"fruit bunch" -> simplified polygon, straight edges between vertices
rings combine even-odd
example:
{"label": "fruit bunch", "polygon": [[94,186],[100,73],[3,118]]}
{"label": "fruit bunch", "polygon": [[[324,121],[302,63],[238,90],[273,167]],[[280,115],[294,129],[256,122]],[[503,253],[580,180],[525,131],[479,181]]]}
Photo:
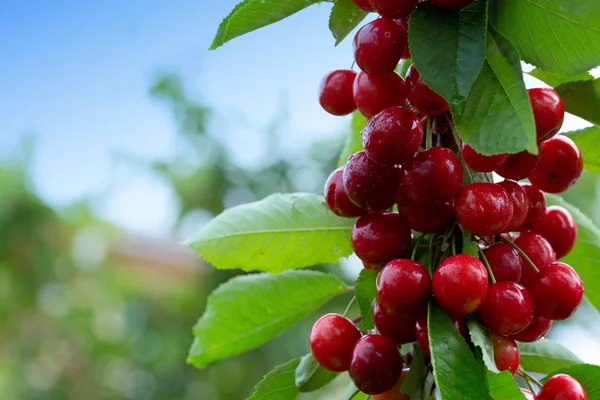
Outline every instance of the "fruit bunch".
{"label": "fruit bunch", "polygon": [[[581,279],[572,267],[560,261],[574,247],[577,231],[573,216],[563,207],[547,206],[544,193],[560,193],[573,186],[583,172],[582,154],[573,141],[557,134],[563,123],[564,109],[560,96],[552,89],[529,89],[529,96],[535,120],[539,154],[529,153],[482,155],[458,138],[446,101],[423,82],[414,66],[409,66],[404,80],[395,70],[401,59],[410,57],[407,39],[406,19],[419,0],[354,0],[361,9],[378,12],[381,17],[365,25],[357,32],[353,43],[355,62],[362,71],[336,70],[322,80],[319,90],[320,105],[333,115],[345,115],[357,110],[369,119],[361,133],[364,149],[350,156],[344,166],[332,172],[325,186],[327,206],[339,217],[357,218],[351,236],[353,249],[366,268],[378,271],[376,282],[377,295],[372,308],[375,330],[361,333],[356,323],[342,315],[327,314],[315,323],[310,334],[310,345],[314,357],[323,367],[336,372],[348,371],[357,388],[377,399],[403,399],[399,388],[405,360],[397,347],[414,342],[429,359],[428,304],[434,300],[444,309],[466,341],[470,341],[466,321],[476,319],[491,332],[496,366],[500,371],[509,370],[513,375],[519,371],[519,350],[516,341],[531,342],[543,339],[550,329],[553,320],[565,320],[573,314],[582,300],[584,289]],[[576,400],[587,398],[580,384],[570,376],[558,375],[547,381],[537,396],[523,389],[529,398],[541,400],[565,398]],[[453,8],[467,6],[470,0],[430,0],[435,6]],[[492,172],[505,179],[496,183]]]}

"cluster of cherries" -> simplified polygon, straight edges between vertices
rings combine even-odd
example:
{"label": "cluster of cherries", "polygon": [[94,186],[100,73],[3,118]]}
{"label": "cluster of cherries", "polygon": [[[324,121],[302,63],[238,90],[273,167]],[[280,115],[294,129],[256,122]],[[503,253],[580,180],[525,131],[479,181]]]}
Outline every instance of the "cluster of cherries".
{"label": "cluster of cherries", "polygon": [[[465,320],[468,315],[476,318],[492,332],[495,361],[499,370],[518,371],[520,356],[516,341],[532,342],[545,338],[554,320],[564,320],[573,314],[582,300],[584,289],[581,279],[572,267],[558,260],[570,252],[576,240],[577,228],[572,216],[566,209],[556,206],[547,207],[543,192],[560,193],[573,186],[582,173],[583,161],[578,146],[566,136],[556,136],[563,123],[564,107],[559,95],[552,89],[529,89],[529,96],[535,120],[539,154],[524,153],[484,156],[458,140],[446,101],[427,86],[413,65],[408,69],[405,81],[394,71],[400,59],[409,57],[405,20],[420,0],[354,0],[361,9],[379,12],[381,17],[363,26],[354,37],[354,57],[361,71],[339,70],[326,75],[319,88],[319,100],[324,109],[333,115],[346,115],[357,109],[369,119],[361,133],[364,150],[351,155],[343,167],[332,172],[324,188],[327,205],[337,216],[358,218],[351,233],[353,250],[367,268],[378,270],[376,300],[372,306],[376,330],[363,335],[354,322],[339,314],[326,314],[314,324],[310,336],[310,346],[315,359],[325,368],[338,372],[347,371],[357,387],[377,400],[405,399],[398,386],[405,374],[398,346],[416,341],[428,360],[430,356],[426,307],[432,298],[444,309],[466,341],[470,341]],[[548,380],[537,395],[523,389],[528,398],[540,400],[563,399],[584,400],[587,394],[573,377],[558,375]],[[456,252],[465,247],[461,232],[478,245],[478,257]],[[436,7],[465,7],[471,0],[430,0]],[[430,270],[414,259],[423,248],[429,254]],[[505,179],[497,184],[490,178],[491,171]],[[527,177],[530,183],[517,183]]]}

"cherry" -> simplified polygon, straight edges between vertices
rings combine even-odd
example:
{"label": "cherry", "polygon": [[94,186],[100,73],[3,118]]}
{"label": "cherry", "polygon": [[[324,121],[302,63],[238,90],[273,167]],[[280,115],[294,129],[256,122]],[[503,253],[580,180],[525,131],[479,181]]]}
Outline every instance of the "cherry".
{"label": "cherry", "polygon": [[396,73],[392,72],[386,75],[377,76],[368,74],[363,72],[359,72],[356,77],[353,86],[353,93],[355,102],[358,109],[365,117],[369,118],[389,107],[404,105],[406,100],[406,89],[404,80]]}
{"label": "cherry", "polygon": [[501,154],[489,156],[483,155],[477,152],[471,147],[463,143],[461,146],[461,154],[466,165],[472,170],[478,172],[492,172],[500,167],[506,160],[510,156],[507,154]]}
{"label": "cherry", "polygon": [[393,166],[384,166],[374,161],[362,150],[350,156],[344,167],[343,174],[343,182],[345,190],[350,200],[355,204],[363,208],[371,210],[385,210],[391,207],[396,201],[396,196],[399,182],[398,177],[400,171]]}
{"label": "cherry", "polygon": [[534,304],[529,293],[524,287],[517,283],[513,282],[497,282],[489,286],[485,299],[478,311],[478,315],[483,324],[495,332],[501,334],[514,334],[526,328],[530,323],[534,316]]}
{"label": "cherry", "polygon": [[332,212],[341,217],[356,217],[368,214],[368,210],[362,208],[351,202],[346,193],[343,183],[343,167],[340,167],[332,172],[325,184],[325,199],[328,206]]}
{"label": "cherry", "polygon": [[370,0],[353,0],[354,3],[362,10],[368,12],[373,12],[374,10],[371,4]]}
{"label": "cherry", "polygon": [[445,8],[463,8],[469,5],[473,0],[430,0],[432,4],[438,7]]}
{"label": "cherry", "polygon": [[353,351],[349,374],[353,382],[359,390],[367,394],[374,395],[383,393],[389,390],[395,385],[402,373],[402,361],[396,345],[389,339],[384,336],[371,334],[363,337],[355,344]]}
{"label": "cherry", "polygon": [[464,254],[460,254],[447,257],[438,267],[433,276],[432,283],[433,293],[440,305],[451,314],[458,316],[464,316],[473,312],[478,309],[483,302],[488,288],[488,274],[484,265],[476,258],[472,256]]}
{"label": "cherry", "polygon": [[405,27],[390,18],[381,17],[368,23],[359,29],[354,38],[353,44],[354,56],[357,64],[362,71],[372,75],[385,75],[393,72],[397,65],[402,55],[407,44],[407,33]]}
{"label": "cherry", "polygon": [[424,233],[442,233],[454,218],[454,206],[450,203],[433,203],[413,202],[407,200],[398,204],[402,212],[407,218],[411,229]]}
{"label": "cherry", "polygon": [[457,156],[451,151],[442,147],[432,147],[420,152],[411,160],[402,166],[400,182],[402,199],[417,202],[445,202],[454,198],[461,188],[463,181],[463,168]]}
{"label": "cherry", "polygon": [[377,302],[373,302],[373,316],[375,325],[377,328],[378,332],[391,340],[397,345],[413,342],[416,340],[415,331],[415,317],[398,317],[386,315],[381,309]]}
{"label": "cherry", "polygon": [[409,396],[401,392],[401,388],[404,381],[408,375],[410,369],[404,369],[402,372],[400,377],[395,385],[390,390],[378,395],[373,395],[372,398],[374,400],[410,400]]}
{"label": "cherry", "polygon": [[497,282],[506,281],[519,282],[522,274],[522,263],[519,253],[508,244],[502,242],[498,242],[483,250],[483,252],[490,266]]}
{"label": "cherry", "polygon": [[512,220],[513,214],[513,202],[504,188],[494,183],[486,183],[485,182],[468,184],[461,189],[455,200],[455,211],[458,222],[467,230],[476,235],[483,236],[492,236],[503,232]]}
{"label": "cherry", "polygon": [[[416,339],[419,346],[427,359],[431,358],[430,352],[430,348],[428,334],[428,330],[427,317],[426,315],[417,319],[416,326],[415,324]],[[453,324],[462,336],[467,339],[469,335],[464,317],[457,317],[449,315]]]}
{"label": "cherry", "polygon": [[541,159],[541,152],[536,156],[525,151],[511,155],[507,158],[503,165],[500,166],[496,171],[497,174],[506,179],[509,179],[517,181],[524,179],[531,175],[537,168]]}
{"label": "cherry", "polygon": [[530,229],[542,219],[546,212],[546,200],[544,194],[540,190],[533,186],[529,184],[523,184],[522,186],[525,191],[528,203],[528,210],[525,222],[518,230],[523,230]]}
{"label": "cherry", "polygon": [[545,337],[550,330],[552,325],[552,320],[546,318],[539,315],[535,315],[531,323],[523,330],[511,336],[514,340],[522,342],[534,342],[539,340]]}
{"label": "cherry", "polygon": [[407,259],[396,259],[389,262],[378,275],[376,280],[377,296],[377,301],[382,310],[388,315],[393,316],[411,316],[416,317],[424,311],[432,295],[431,279],[427,270],[424,266],[415,261]]}
{"label": "cherry", "polygon": [[548,88],[534,88],[528,90],[530,100],[535,120],[537,140],[541,142],[550,138],[556,135],[562,126],[564,118],[564,106],[561,98],[555,90]]}
{"label": "cherry", "polygon": [[570,266],[561,262],[553,262],[540,271],[536,278],[530,286],[530,291],[536,308],[536,312],[541,316],[554,320],[564,320],[571,316],[576,310],[582,301],[584,290],[583,283],[575,270]]}
{"label": "cherry", "polygon": [[411,103],[419,112],[428,116],[434,116],[442,114],[449,109],[449,104],[439,95],[426,85],[420,76],[414,65],[411,65],[407,72],[406,78],[406,82],[408,86],[408,98]]}
{"label": "cherry", "polygon": [[556,253],[557,260],[561,258],[570,252],[574,246],[577,236],[577,226],[570,212],[564,208],[559,206],[551,206],[546,209],[545,214],[539,222],[534,225],[533,231],[540,234],[549,242]]}
{"label": "cherry", "polygon": [[309,340],[311,352],[319,364],[329,370],[336,372],[342,372],[349,369],[353,350],[355,345],[361,337],[361,334],[357,327],[351,321],[339,314],[326,314],[316,321],[311,330]]}
{"label": "cherry", "polygon": [[355,71],[349,70],[337,70],[330,73],[323,78],[320,83],[318,92],[320,104],[324,110],[331,114],[340,116],[350,114],[357,108],[354,100],[353,91],[353,85],[356,75]]}
{"label": "cherry", "polygon": [[548,193],[561,193],[573,186],[577,181],[581,175],[583,170],[583,159],[580,151],[578,147],[570,138],[563,136],[557,136],[543,142],[541,146],[541,159],[536,171],[529,176],[529,179],[532,184],[541,190]]}
{"label": "cherry", "polygon": [[376,272],[380,271],[383,267],[382,265],[378,264],[373,264],[367,263],[363,261],[362,263],[364,269],[372,270]]}
{"label": "cherry", "polygon": [[396,19],[402,19],[408,17],[412,11],[418,4],[420,0],[371,0],[371,3],[374,9],[382,16],[387,18]]}
{"label": "cherry", "polygon": [[535,395],[529,390],[522,388],[521,389],[521,390],[523,394],[524,395],[526,400],[537,400]]}
{"label": "cherry", "polygon": [[571,376],[562,374],[551,376],[542,387],[537,398],[539,400],[587,400],[587,396],[585,391],[579,382]]}
{"label": "cherry", "polygon": [[[529,258],[537,268],[537,269],[541,271],[548,265],[556,260],[556,255],[549,242],[540,235],[530,232],[524,232],[514,242]],[[525,258],[521,256],[521,260],[523,269],[520,283],[527,288],[535,281],[537,274],[535,271]]]}
{"label": "cherry", "polygon": [[418,117],[408,108],[395,106],[388,108],[369,119],[361,133],[362,137],[362,141],[366,152],[373,160],[379,163],[388,165],[401,164],[413,158],[418,150],[424,135],[423,130]]}
{"label": "cherry", "polygon": [[503,371],[509,370],[514,375],[519,367],[520,361],[520,352],[516,342],[512,339],[493,333],[492,333],[491,337],[493,345],[494,360],[498,370]]}
{"label": "cherry", "polygon": [[410,246],[411,232],[405,217],[400,214],[394,213],[376,213],[361,217],[357,220],[352,230],[351,236],[352,244],[354,251],[359,258],[365,262],[373,264],[385,264],[391,260],[403,257]]}
{"label": "cherry", "polygon": [[524,223],[529,211],[529,204],[527,194],[524,188],[516,182],[511,180],[504,180],[504,181],[497,183],[506,190],[513,203],[513,217],[507,228],[504,230],[507,232],[517,231]]}

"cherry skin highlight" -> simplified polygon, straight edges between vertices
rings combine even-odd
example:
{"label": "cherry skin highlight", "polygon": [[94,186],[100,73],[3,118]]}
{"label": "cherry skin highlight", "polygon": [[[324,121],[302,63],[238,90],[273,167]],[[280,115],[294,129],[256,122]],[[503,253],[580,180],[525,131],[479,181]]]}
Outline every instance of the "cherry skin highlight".
{"label": "cherry skin highlight", "polygon": [[507,281],[512,282],[519,282],[522,274],[522,262],[519,253],[509,245],[502,242],[498,242],[483,250],[483,252],[491,268],[497,282]]}
{"label": "cherry skin highlight", "polygon": [[353,350],[355,345],[361,337],[361,334],[357,327],[348,319],[338,314],[326,314],[316,321],[311,330],[309,340],[311,351],[318,363],[327,369],[336,372],[342,372],[349,369]]}
{"label": "cherry skin highlight", "polygon": [[463,187],[458,194],[455,200],[455,211],[458,222],[467,230],[476,235],[483,236],[493,236],[503,232],[512,220],[513,216],[513,203],[505,189],[498,185],[493,183],[473,183]]}
{"label": "cherry skin highlight", "polygon": [[353,91],[353,86],[356,74],[353,70],[337,70],[330,73],[323,78],[319,86],[318,95],[320,104],[324,110],[331,114],[339,116],[350,114],[357,108],[354,100]]}
{"label": "cherry skin highlight", "polygon": [[396,73],[392,72],[386,75],[375,76],[363,72],[359,72],[354,80],[353,89],[354,100],[358,109],[365,117],[369,118],[389,107],[398,106],[403,106],[406,101],[406,89],[404,80]]}
{"label": "cherry skin highlight", "polygon": [[421,113],[430,116],[436,116],[444,113],[449,107],[448,103],[439,95],[426,85],[415,68],[412,65],[408,70],[406,77],[406,83],[408,87],[408,98],[412,105]]}
{"label": "cherry skin highlight", "polygon": [[536,308],[536,312],[541,316],[554,320],[564,320],[570,317],[576,311],[582,300],[584,292],[583,283],[575,270],[570,266],[561,262],[553,262],[540,271],[534,282],[531,284],[530,291]]}
{"label": "cherry skin highlight", "polygon": [[510,336],[515,340],[522,342],[534,342],[543,339],[547,334],[550,330],[552,325],[552,320],[538,315],[535,315],[531,323],[523,330]]}
{"label": "cherry skin highlight", "polygon": [[527,198],[528,204],[528,210],[526,218],[524,224],[518,230],[526,230],[530,229],[542,219],[546,212],[547,203],[544,194],[540,190],[533,186],[529,184],[523,184],[522,186],[525,192]]}
{"label": "cherry skin highlight", "polygon": [[533,111],[535,122],[537,139],[540,143],[556,135],[562,126],[564,118],[564,105],[561,98],[554,89],[546,88],[534,88],[528,90],[529,96]]}
{"label": "cherry skin highlight", "polygon": [[519,284],[514,282],[499,282],[489,285],[486,297],[478,311],[478,315],[483,324],[498,334],[508,335],[517,333],[528,327],[534,316],[534,304],[529,294],[525,288]]}
{"label": "cherry skin highlight", "polygon": [[506,232],[510,232],[517,231],[525,223],[529,210],[529,201],[525,189],[515,181],[509,180],[505,180],[497,184],[506,190],[513,204],[513,217],[510,223],[505,229]]}
{"label": "cherry skin highlight", "polygon": [[396,259],[389,262],[378,275],[376,280],[377,296],[377,301],[380,307],[387,315],[394,316],[409,316],[416,317],[424,312],[432,295],[431,279],[427,270],[424,266],[415,261],[407,259]]}
{"label": "cherry skin highlight", "polygon": [[577,236],[577,226],[570,212],[564,208],[559,206],[551,206],[546,209],[545,214],[539,222],[534,225],[533,231],[543,236],[549,242],[556,253],[556,258],[559,259],[568,254],[574,246]]}
{"label": "cherry skin highlight", "polygon": [[414,342],[416,340],[415,331],[416,318],[410,316],[404,317],[398,317],[386,315],[381,309],[377,302],[373,302],[373,316],[375,325],[379,333],[393,341],[397,345]]}
{"label": "cherry skin highlight", "polygon": [[529,179],[532,185],[545,192],[550,193],[561,193],[573,186],[581,176],[583,169],[583,159],[580,151],[578,147],[570,138],[563,136],[556,136],[543,142],[541,146],[541,151],[542,156],[539,164],[535,172],[530,175]]}
{"label": "cherry skin highlight", "polygon": [[390,18],[381,17],[368,23],[358,30],[354,38],[353,46],[355,61],[361,70],[371,75],[385,75],[393,72],[397,65],[402,55],[407,44],[407,33],[405,27]]}
{"label": "cherry skin highlight", "polygon": [[[540,235],[530,232],[523,232],[514,242],[529,258],[537,268],[537,269],[541,271],[548,265],[556,260],[556,255],[549,242]],[[520,283],[527,288],[535,281],[537,274],[527,260],[521,255],[522,269],[522,274]]]}
{"label": "cherry skin highlight", "polygon": [[523,394],[524,395],[526,400],[537,400],[535,395],[530,391],[526,389],[522,388],[521,389],[521,390]]}
{"label": "cherry skin highlight", "polygon": [[563,374],[558,374],[548,379],[539,392],[537,399],[540,400],[587,400],[587,394],[579,382],[570,376]]}
{"label": "cherry skin highlight", "polygon": [[327,181],[326,181],[324,193],[326,202],[331,211],[337,215],[343,217],[356,217],[368,214],[368,210],[361,208],[350,201],[343,185],[343,167],[340,167],[332,172]]}
{"label": "cherry skin highlight", "polygon": [[499,371],[510,371],[513,375],[516,373],[520,363],[520,352],[516,342],[512,339],[493,333],[491,337],[493,345],[494,361]]}
{"label": "cherry skin highlight", "polygon": [[497,174],[506,179],[517,181],[527,178],[537,169],[541,159],[541,152],[536,156],[525,151],[511,155],[505,160],[504,164],[499,167],[496,171]]}
{"label": "cherry skin highlight", "polygon": [[396,345],[389,339],[384,336],[371,334],[363,337],[356,344],[353,351],[349,374],[352,380],[358,389],[364,393],[374,395],[383,393],[391,389],[396,383],[400,377],[402,372],[402,361]]}
{"label": "cherry skin highlight", "polygon": [[404,256],[410,246],[411,232],[405,217],[400,214],[394,213],[376,213],[361,217],[356,221],[351,234],[352,246],[356,254],[362,261],[373,264],[385,264],[390,261]]}
{"label": "cherry skin highlight", "polygon": [[461,154],[466,165],[472,170],[478,172],[492,172],[499,168],[506,160],[510,156],[507,154],[503,154],[488,156],[478,153],[470,146],[463,144],[461,146]]}

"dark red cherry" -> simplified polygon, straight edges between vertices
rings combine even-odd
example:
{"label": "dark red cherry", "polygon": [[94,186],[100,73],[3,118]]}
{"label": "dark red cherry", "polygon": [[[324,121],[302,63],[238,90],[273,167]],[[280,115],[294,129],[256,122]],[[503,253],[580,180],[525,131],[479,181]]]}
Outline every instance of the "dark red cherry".
{"label": "dark red cherry", "polygon": [[517,344],[513,339],[494,333],[492,333],[491,337],[493,345],[494,360],[498,370],[503,371],[509,370],[513,375],[516,373],[520,363],[520,352]]}
{"label": "dark red cherry", "polygon": [[534,342],[543,339],[547,334],[550,330],[552,326],[552,320],[538,315],[535,315],[531,323],[523,330],[510,336],[515,340],[522,342]]}
{"label": "dark red cherry", "polygon": [[438,267],[433,275],[432,284],[434,295],[440,305],[451,314],[458,316],[464,316],[473,312],[478,309],[483,302],[488,289],[488,274],[484,265],[476,258],[472,256],[464,254],[460,254],[451,256],[444,260]]}
{"label": "dark red cherry", "polygon": [[424,233],[441,233],[447,228],[454,219],[454,206],[450,203],[431,203],[407,201],[398,203],[401,211],[407,218],[410,226],[413,230]]}
{"label": "dark red cherry", "polygon": [[[431,358],[430,357],[430,350],[428,334],[427,316],[425,315],[418,318],[415,326],[416,338],[417,342],[427,359]],[[465,319],[464,317],[457,317],[450,315],[449,316],[451,319],[454,326],[465,339],[468,339],[469,335]]]}
{"label": "dark red cherry", "polygon": [[587,400],[587,395],[584,389],[577,380],[568,375],[563,374],[553,375],[550,379],[549,378],[538,393],[537,400]]}
{"label": "dark red cherry", "polygon": [[483,252],[491,268],[495,278],[499,282],[506,281],[519,282],[522,274],[522,263],[519,253],[508,244],[502,242],[498,242],[483,250]]}
{"label": "dark red cherry", "polygon": [[395,106],[388,108],[370,118],[361,133],[364,148],[369,157],[379,163],[389,165],[401,164],[413,158],[418,150],[424,135],[423,130],[418,117],[408,108]]}
{"label": "dark red cherry", "polygon": [[529,203],[525,189],[515,181],[505,180],[504,181],[497,183],[506,190],[513,203],[513,218],[505,230],[507,232],[517,231],[525,223],[529,210]]}
{"label": "dark red cherry", "polygon": [[362,10],[368,12],[373,12],[374,10],[371,4],[370,0],[353,0],[354,3]]}
{"label": "dark red cherry", "polygon": [[525,397],[526,400],[537,400],[535,395],[529,390],[522,388],[521,387],[521,391]]}
{"label": "dark red cherry", "polygon": [[489,156],[483,155],[477,152],[471,147],[463,143],[461,146],[461,154],[466,165],[472,170],[478,172],[492,172],[499,168],[506,160],[510,156],[507,154],[501,154]]}
{"label": "dark red cherry", "polygon": [[535,172],[530,175],[529,179],[532,185],[545,192],[550,193],[561,193],[573,186],[577,181],[581,175],[583,170],[583,159],[580,151],[578,147],[570,138],[563,136],[557,136],[542,142],[540,152],[542,155],[540,162]]}
{"label": "dark red cherry", "polygon": [[340,116],[350,114],[357,108],[354,100],[353,91],[353,85],[356,75],[355,71],[349,70],[337,70],[328,74],[321,80],[318,92],[319,96],[319,102],[325,111],[331,114]]}
{"label": "dark red cherry", "polygon": [[[548,265],[556,260],[556,254],[548,241],[540,235],[532,232],[523,232],[514,242],[529,258],[537,268],[541,271]],[[525,258],[521,256],[521,260],[523,269],[520,283],[528,289],[536,278],[537,274]]]}
{"label": "dark red cherry", "polygon": [[401,388],[405,379],[406,379],[410,370],[411,369],[405,368],[402,372],[401,376],[395,385],[389,390],[381,394],[372,396],[372,400],[410,400],[409,396],[401,392]]}
{"label": "dark red cherry", "polygon": [[534,316],[534,304],[527,290],[519,284],[514,282],[499,282],[489,285],[486,297],[478,312],[479,320],[494,332],[506,335],[518,333],[529,325]]}
{"label": "dark red cherry", "polygon": [[365,117],[369,118],[389,107],[398,106],[403,106],[406,101],[406,93],[405,82],[399,75],[394,72],[384,75],[378,76],[360,72],[355,79],[353,87],[353,93],[355,102],[358,109]]}
{"label": "dark red cherry", "polygon": [[391,340],[397,345],[413,342],[416,340],[415,329],[414,329],[416,321],[415,317],[410,316],[406,317],[398,317],[386,315],[381,309],[377,302],[373,302],[373,316],[375,325],[379,333],[385,336]]}
{"label": "dark red cherry", "polygon": [[367,263],[363,261],[362,263],[364,269],[372,270],[377,272],[381,270],[383,267],[383,265],[379,264],[373,264]]}
{"label": "dark red cherry", "polygon": [[449,106],[447,102],[439,95],[426,85],[413,65],[408,70],[406,77],[406,83],[408,87],[408,98],[411,104],[421,113],[430,116],[434,116],[439,115],[448,110]]}
{"label": "dark red cherry", "polygon": [[368,23],[358,30],[354,38],[353,45],[355,61],[362,71],[372,75],[386,75],[394,71],[402,55],[407,44],[407,33],[405,27],[393,20],[393,19],[382,17]]}
{"label": "dark red cherry", "polygon": [[506,228],[512,220],[513,214],[513,203],[506,190],[497,184],[480,182],[469,184],[463,187],[455,198],[455,212],[458,222],[467,230],[476,235],[483,236],[493,236],[505,231]]}
{"label": "dark red cherry", "polygon": [[554,320],[564,320],[571,316],[576,310],[582,301],[584,290],[583,283],[575,270],[570,266],[561,262],[553,262],[540,271],[536,278],[531,285],[530,290],[536,309],[536,313],[547,318]]}
{"label": "dark red cherry", "polygon": [[358,389],[364,393],[372,395],[380,394],[389,390],[395,385],[402,373],[402,361],[396,345],[389,339],[382,335],[372,335],[363,336],[356,344],[354,348],[349,373],[352,380]]}
{"label": "dark red cherry", "polygon": [[408,259],[396,259],[389,262],[378,275],[376,280],[377,294],[377,301],[382,310],[388,315],[393,316],[409,316],[416,317],[424,312],[432,295],[431,280],[430,276],[426,268],[418,262]]}
{"label": "dark red cherry", "polygon": [[463,168],[457,156],[448,149],[441,147],[432,147],[420,152],[411,160],[402,166],[400,182],[401,188],[401,196],[402,200],[418,202],[445,202],[454,198],[461,188],[463,181]]}
{"label": "dark red cherry", "polygon": [[463,8],[469,5],[473,0],[430,0],[432,4],[438,7],[445,8]]}
{"label": "dark red cherry", "polygon": [[328,206],[332,212],[341,217],[356,217],[368,214],[368,210],[362,208],[351,202],[346,193],[343,183],[343,167],[340,167],[332,172],[325,185],[325,199]]}
{"label": "dark red cherry", "polygon": [[351,236],[353,249],[356,254],[362,261],[373,264],[385,264],[391,260],[403,257],[410,246],[411,232],[407,222],[403,215],[395,213],[375,213],[366,216],[360,217],[356,222],[352,230]]}
{"label": "dark red cherry", "polygon": [[396,19],[402,19],[408,17],[412,11],[418,4],[420,0],[371,0],[371,3],[374,9],[382,16],[387,18]]}
{"label": "dark red cherry", "polygon": [[326,314],[316,321],[311,330],[309,341],[312,354],[320,365],[329,370],[336,372],[342,372],[349,369],[352,355],[352,351],[357,341],[361,338],[361,334],[357,327],[351,321],[339,314]]}
{"label": "dark red cherry", "polygon": [[541,152],[536,156],[525,151],[509,156],[503,164],[496,171],[497,174],[506,179],[509,179],[517,181],[527,178],[537,169],[541,159]]}
{"label": "dark red cherry", "polygon": [[556,253],[557,260],[561,258],[570,252],[574,246],[577,236],[577,226],[570,212],[564,208],[559,206],[551,206],[547,208],[545,213],[541,220],[533,226],[533,231],[540,234],[549,242]]}
{"label": "dark red cherry", "polygon": [[527,230],[532,228],[536,224],[540,221],[545,214],[546,210],[546,200],[544,194],[540,190],[529,184],[523,184],[522,186],[525,191],[526,196],[528,201],[528,212],[526,217],[525,222],[518,230]]}
{"label": "dark red cherry", "polygon": [[396,197],[399,181],[399,170],[393,166],[385,166],[374,161],[363,150],[350,156],[344,167],[343,176],[343,182],[345,190],[350,200],[355,204],[363,208],[371,210],[385,210],[391,207],[396,201]]}
{"label": "dark red cherry", "polygon": [[530,100],[532,107],[535,120],[537,140],[541,142],[550,138],[556,135],[562,126],[564,118],[564,106],[562,100],[556,91],[550,88],[533,88],[528,90]]}

